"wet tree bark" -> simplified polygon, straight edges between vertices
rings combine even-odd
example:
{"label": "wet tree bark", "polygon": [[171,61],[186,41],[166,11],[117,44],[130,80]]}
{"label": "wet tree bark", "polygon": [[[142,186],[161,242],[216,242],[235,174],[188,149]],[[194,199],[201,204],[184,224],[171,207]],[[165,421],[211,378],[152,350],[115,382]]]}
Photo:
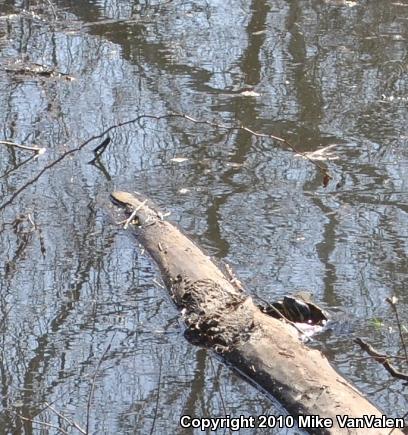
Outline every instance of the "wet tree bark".
{"label": "wet tree bark", "polygon": [[[185,335],[191,342],[214,350],[244,376],[280,401],[292,416],[315,415],[333,422],[333,428],[306,428],[310,433],[345,434],[388,434],[391,429],[340,429],[336,415],[362,419],[363,415],[381,417],[382,413],[375,407],[356,389],[337,373],[320,352],[309,348],[299,340],[297,330],[289,324],[271,317],[261,312],[248,295],[241,289],[233,285],[220,269],[189,239],[170,223],[164,220],[158,211],[143,198],[124,192],[114,192],[111,199],[128,214],[133,212],[129,226],[136,232],[138,239],[159,266],[164,281],[172,299],[180,310],[186,328]],[[395,428],[394,435],[403,433]]]}

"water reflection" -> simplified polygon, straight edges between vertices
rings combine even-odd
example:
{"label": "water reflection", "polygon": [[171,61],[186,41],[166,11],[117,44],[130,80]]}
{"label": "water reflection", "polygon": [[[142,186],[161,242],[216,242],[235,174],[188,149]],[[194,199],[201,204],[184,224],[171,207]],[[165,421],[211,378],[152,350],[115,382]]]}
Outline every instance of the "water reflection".
{"label": "water reflection", "polygon": [[[113,222],[106,211],[106,195],[116,187],[141,190],[172,211],[172,218],[217,258],[230,262],[250,292],[267,300],[302,289],[311,290],[317,301],[341,317],[338,325],[314,343],[388,415],[402,416],[407,403],[398,384],[392,382],[380,367],[361,357],[360,353],[350,342],[350,335],[366,337],[377,347],[394,355],[399,349],[394,320],[383,298],[395,294],[400,299],[400,315],[405,323],[408,312],[404,284],[407,272],[406,127],[407,63],[406,59],[407,9],[403,4],[382,1],[363,5],[355,2],[309,1],[145,2],[68,2],[60,0],[53,5],[8,1],[0,4],[0,82],[2,139],[47,147],[47,154],[27,161],[27,154],[12,147],[0,146],[1,205],[56,157],[110,126],[146,113],[160,115],[177,110],[198,118],[247,125],[255,130],[288,138],[299,149],[319,156],[335,177],[325,190],[315,166],[276,143],[251,136],[248,132],[219,130],[177,119],[145,120],[110,131],[111,142],[100,160],[103,170],[87,164],[100,140],[48,170],[4,209],[1,216],[0,325],[2,343],[0,360],[2,407],[0,426],[2,433],[38,433],[40,420],[67,430],[70,425],[58,412],[94,433],[177,432],[179,415],[188,413],[199,416],[281,413],[280,409],[202,349],[192,348],[181,336],[176,312],[158,284],[156,267]],[[9,72],[8,67],[36,63],[73,76],[74,80]],[[384,327],[375,327],[372,319],[382,319]],[[172,161],[176,156],[188,159],[182,162]]]}

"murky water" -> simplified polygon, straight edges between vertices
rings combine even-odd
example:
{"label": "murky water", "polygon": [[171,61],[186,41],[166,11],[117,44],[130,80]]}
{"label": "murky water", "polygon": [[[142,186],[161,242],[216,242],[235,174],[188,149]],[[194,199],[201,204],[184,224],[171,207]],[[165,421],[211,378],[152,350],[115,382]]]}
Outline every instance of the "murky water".
{"label": "murky water", "polygon": [[[127,233],[113,224],[106,207],[108,194],[116,188],[141,191],[172,213],[172,218],[216,258],[230,263],[249,292],[269,301],[304,288],[341,320],[312,345],[322,349],[338,370],[390,416],[403,416],[407,410],[406,387],[367,358],[351,340],[362,336],[380,350],[395,355],[401,351],[395,319],[385,297],[397,296],[400,319],[406,328],[408,315],[407,276],[408,194],[407,186],[408,2],[299,1],[128,1],[36,2],[4,0],[0,2],[0,139],[48,149],[35,159],[29,151],[0,145],[1,232],[0,275],[0,433],[9,434],[81,433],[72,423],[93,434],[182,433],[178,420],[182,414],[201,416],[280,414],[284,411],[203,349],[192,346],[181,336],[177,313],[159,284],[158,270]],[[284,137],[318,163],[327,167],[333,178],[325,189],[320,171],[311,163],[276,142],[239,130],[227,131],[177,118],[145,119],[110,130],[111,143],[95,166],[89,164],[100,138],[48,168],[60,155],[114,125],[146,114],[159,116],[178,111],[198,119],[248,127],[256,131]],[[34,74],[23,67],[38,64],[53,74]],[[282,429],[273,433],[295,433],[295,429]]]}

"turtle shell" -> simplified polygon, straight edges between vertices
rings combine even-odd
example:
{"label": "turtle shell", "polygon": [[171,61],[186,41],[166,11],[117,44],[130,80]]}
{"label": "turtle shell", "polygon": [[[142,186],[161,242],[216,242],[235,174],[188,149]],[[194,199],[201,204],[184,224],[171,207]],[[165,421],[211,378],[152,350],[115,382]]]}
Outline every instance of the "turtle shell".
{"label": "turtle shell", "polygon": [[262,311],[269,315],[277,318],[284,317],[294,323],[306,323],[312,325],[323,325],[327,322],[328,317],[324,310],[315,304],[308,298],[307,298],[302,294],[297,295],[290,295],[284,296],[282,300],[273,303],[266,307],[262,307]]}

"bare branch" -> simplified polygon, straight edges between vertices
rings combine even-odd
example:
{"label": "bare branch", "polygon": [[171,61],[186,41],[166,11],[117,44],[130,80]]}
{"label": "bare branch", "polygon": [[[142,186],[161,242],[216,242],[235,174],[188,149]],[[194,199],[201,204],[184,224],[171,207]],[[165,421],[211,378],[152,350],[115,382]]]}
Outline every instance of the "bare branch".
{"label": "bare branch", "polygon": [[391,306],[394,312],[396,319],[399,332],[400,340],[403,347],[404,352],[405,356],[405,359],[408,365],[408,355],[406,345],[402,331],[402,328],[398,313],[397,306],[398,299],[395,296],[391,298],[386,298],[386,300]]}
{"label": "bare branch", "polygon": [[138,207],[134,209],[130,215],[126,220],[117,223],[120,224],[118,225],[124,224],[124,229],[127,229],[129,224],[131,223],[136,216],[138,211],[146,204],[147,200],[146,198]]}
{"label": "bare branch", "polygon": [[53,4],[50,0],[46,0],[46,4],[47,2],[53,14],[55,22],[56,21],[58,20],[58,16],[56,12],[55,8]]}
{"label": "bare branch", "polygon": [[152,425],[150,432],[150,435],[152,435],[153,434],[155,425],[157,418],[159,403],[160,394],[161,384],[162,364],[162,356],[160,356],[159,374],[158,379],[158,384],[156,396],[155,410],[154,417]]}
{"label": "bare branch", "polygon": [[42,147],[42,148],[35,146],[28,146],[16,143],[10,141],[0,140],[0,144],[8,146],[10,146],[29,151],[34,152],[39,155],[43,154],[46,152],[46,148]]}
{"label": "bare branch", "polygon": [[[218,389],[219,394],[221,403],[223,410],[225,416],[227,416],[227,411],[224,399],[220,386],[218,378],[216,377],[215,366],[214,368],[213,358],[211,354],[208,354],[214,377],[215,383],[215,384]],[[229,429],[229,433],[232,434],[231,428],[227,428]]]}
{"label": "bare branch", "polygon": [[[256,137],[263,138],[269,138],[285,145],[298,154],[302,156],[319,169],[323,175],[323,184],[325,187],[332,177],[325,168],[305,154],[300,152],[287,140],[274,135],[256,132],[242,125],[236,126],[230,126],[205,120],[199,120],[182,113],[169,113],[162,115],[156,115],[144,114],[130,120],[111,125],[99,134],[92,136],[76,147],[63,153],[59,157],[48,164],[32,178],[15,191],[4,203],[0,205],[0,210],[2,210],[12,203],[24,190],[40,179],[43,174],[70,156],[80,151],[92,142],[103,137],[113,130],[121,127],[137,123],[143,119],[152,119],[158,121],[165,119],[178,118],[185,119],[196,124],[202,124],[207,125],[228,131],[243,130]],[[95,150],[99,149],[96,146]]]}
{"label": "bare branch", "polygon": [[35,160],[38,156],[38,154],[33,154],[29,156],[29,157],[22,161],[18,164],[8,171],[4,173],[0,176],[0,179],[6,178],[7,176],[16,171],[27,163],[28,163],[33,160]]}
{"label": "bare branch", "polygon": [[381,354],[370,345],[364,341],[360,338],[357,338],[353,341],[356,343],[367,353],[374,358],[374,360],[383,365],[384,367],[393,377],[407,381],[408,381],[408,374],[403,373],[394,368],[389,362],[387,354]]}
{"label": "bare branch", "polygon": [[71,426],[75,427],[78,431],[84,435],[87,435],[87,432],[79,426],[76,422],[69,419],[66,416],[59,412],[51,405],[46,402],[45,401],[45,406],[51,410],[53,412],[59,417],[63,419],[65,421]]}
{"label": "bare branch", "polygon": [[192,122],[198,124],[204,124],[218,128],[223,129],[230,131],[237,130],[242,130],[247,132],[256,137],[261,138],[267,138],[281,143],[287,146],[293,151],[309,161],[319,169],[326,178],[328,177],[327,182],[332,178],[328,173],[326,169],[306,154],[298,151],[295,146],[291,144],[288,140],[271,134],[257,132],[247,127],[242,125],[236,126],[229,126],[209,121],[203,120],[198,120],[188,115],[184,114],[174,114],[171,116],[179,116]]}
{"label": "bare branch", "polygon": [[17,413],[15,414],[22,420],[31,422],[31,423],[40,425],[51,428],[56,429],[61,433],[65,435],[69,435],[69,433],[61,428],[57,426],[50,423],[39,421],[25,417]]}
{"label": "bare branch", "polygon": [[97,364],[93,377],[91,386],[88,397],[87,405],[86,426],[85,433],[88,434],[89,432],[90,414],[90,410],[93,397],[95,389],[96,381],[97,376],[101,365],[105,357],[109,351],[111,347],[111,345],[116,334],[117,333],[114,333],[109,344],[101,356]]}
{"label": "bare branch", "polygon": [[[405,419],[408,415],[408,410],[402,417],[403,420],[405,420]],[[396,427],[395,425],[393,429],[392,427],[392,430],[387,434],[390,435],[394,432],[394,431],[396,428]]]}

